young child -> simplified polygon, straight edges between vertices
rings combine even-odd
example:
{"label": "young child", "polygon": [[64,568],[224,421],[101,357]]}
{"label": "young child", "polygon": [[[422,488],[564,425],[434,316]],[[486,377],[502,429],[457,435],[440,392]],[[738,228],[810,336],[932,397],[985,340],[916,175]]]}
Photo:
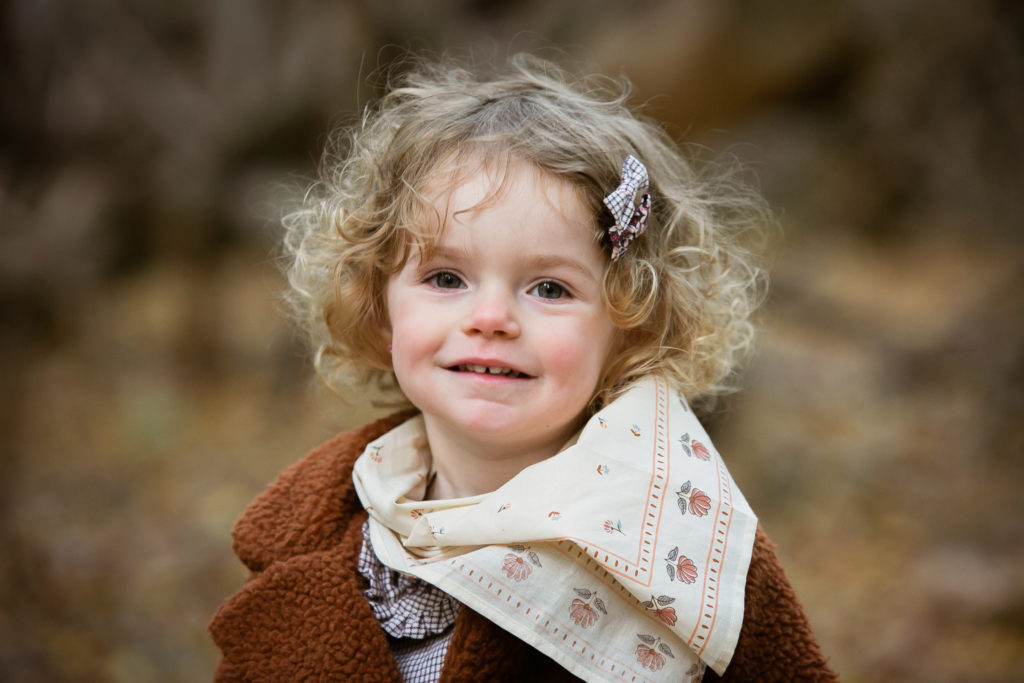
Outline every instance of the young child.
{"label": "young child", "polygon": [[759,299],[760,271],[737,238],[765,221],[761,200],[732,182],[694,172],[662,129],[629,113],[625,93],[601,79],[576,80],[547,62],[519,56],[489,78],[451,64],[419,65],[385,96],[327,159],[322,180],[287,222],[294,301],[317,349],[317,368],[328,381],[380,381],[408,401],[412,408],[331,440],[288,469],[247,511],[235,528],[235,550],[254,575],[216,614],[210,629],[223,654],[218,680],[514,681],[523,680],[657,681],[833,679],[771,546],[689,405],[720,393],[752,341],[749,315]]}

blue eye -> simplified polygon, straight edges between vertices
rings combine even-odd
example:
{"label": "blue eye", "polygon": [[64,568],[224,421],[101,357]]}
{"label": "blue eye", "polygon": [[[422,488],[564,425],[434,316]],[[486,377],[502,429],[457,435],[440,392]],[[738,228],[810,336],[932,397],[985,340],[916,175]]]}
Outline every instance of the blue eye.
{"label": "blue eye", "polygon": [[442,289],[455,289],[460,288],[463,284],[461,279],[456,275],[448,271],[442,271],[432,275],[428,281],[435,286]]}
{"label": "blue eye", "polygon": [[557,299],[562,298],[565,294],[564,288],[556,282],[550,281],[545,281],[536,285],[533,289],[537,296],[543,299]]}

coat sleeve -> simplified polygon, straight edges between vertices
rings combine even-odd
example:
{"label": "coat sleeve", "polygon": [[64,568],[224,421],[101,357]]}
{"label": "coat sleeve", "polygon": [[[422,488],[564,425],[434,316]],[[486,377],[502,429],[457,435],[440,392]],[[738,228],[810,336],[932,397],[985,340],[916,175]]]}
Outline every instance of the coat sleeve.
{"label": "coat sleeve", "polygon": [[400,413],[329,441],[289,468],[251,504],[234,528],[234,548],[239,558],[253,572],[245,585],[219,608],[208,629],[223,654],[213,678],[219,683],[239,681],[291,681],[315,674],[322,680],[398,681],[400,677],[384,636],[363,594],[363,580],[356,568],[365,514],[352,488],[352,465],[368,442],[412,415]]}
{"label": "coat sleeve", "polygon": [[744,617],[734,656],[721,678],[708,668],[703,681],[838,681],[836,673],[830,669],[814,636],[808,620],[776,555],[774,545],[758,526],[747,578]]}

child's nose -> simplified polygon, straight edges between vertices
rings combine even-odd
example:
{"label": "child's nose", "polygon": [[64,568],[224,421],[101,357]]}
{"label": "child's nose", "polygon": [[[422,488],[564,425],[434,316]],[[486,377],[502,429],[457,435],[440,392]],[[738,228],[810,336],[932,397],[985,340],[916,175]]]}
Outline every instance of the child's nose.
{"label": "child's nose", "polygon": [[471,308],[463,322],[463,331],[467,334],[480,334],[486,336],[516,337],[521,333],[520,325],[517,319],[514,302],[509,295],[503,293],[481,291],[472,299]]}

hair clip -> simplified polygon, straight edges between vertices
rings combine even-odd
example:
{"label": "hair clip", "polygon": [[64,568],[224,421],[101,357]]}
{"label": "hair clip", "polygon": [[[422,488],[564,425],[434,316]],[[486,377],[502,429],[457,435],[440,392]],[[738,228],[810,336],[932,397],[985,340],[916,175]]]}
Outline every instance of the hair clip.
{"label": "hair clip", "polygon": [[[603,199],[604,203],[615,219],[615,224],[608,228],[608,234],[612,247],[611,261],[617,260],[626,250],[631,242],[645,231],[651,204],[650,195],[647,191],[649,186],[649,180],[646,167],[632,155],[628,155],[623,164],[621,173],[622,179],[618,187]],[[640,194],[639,204],[635,199]]]}

